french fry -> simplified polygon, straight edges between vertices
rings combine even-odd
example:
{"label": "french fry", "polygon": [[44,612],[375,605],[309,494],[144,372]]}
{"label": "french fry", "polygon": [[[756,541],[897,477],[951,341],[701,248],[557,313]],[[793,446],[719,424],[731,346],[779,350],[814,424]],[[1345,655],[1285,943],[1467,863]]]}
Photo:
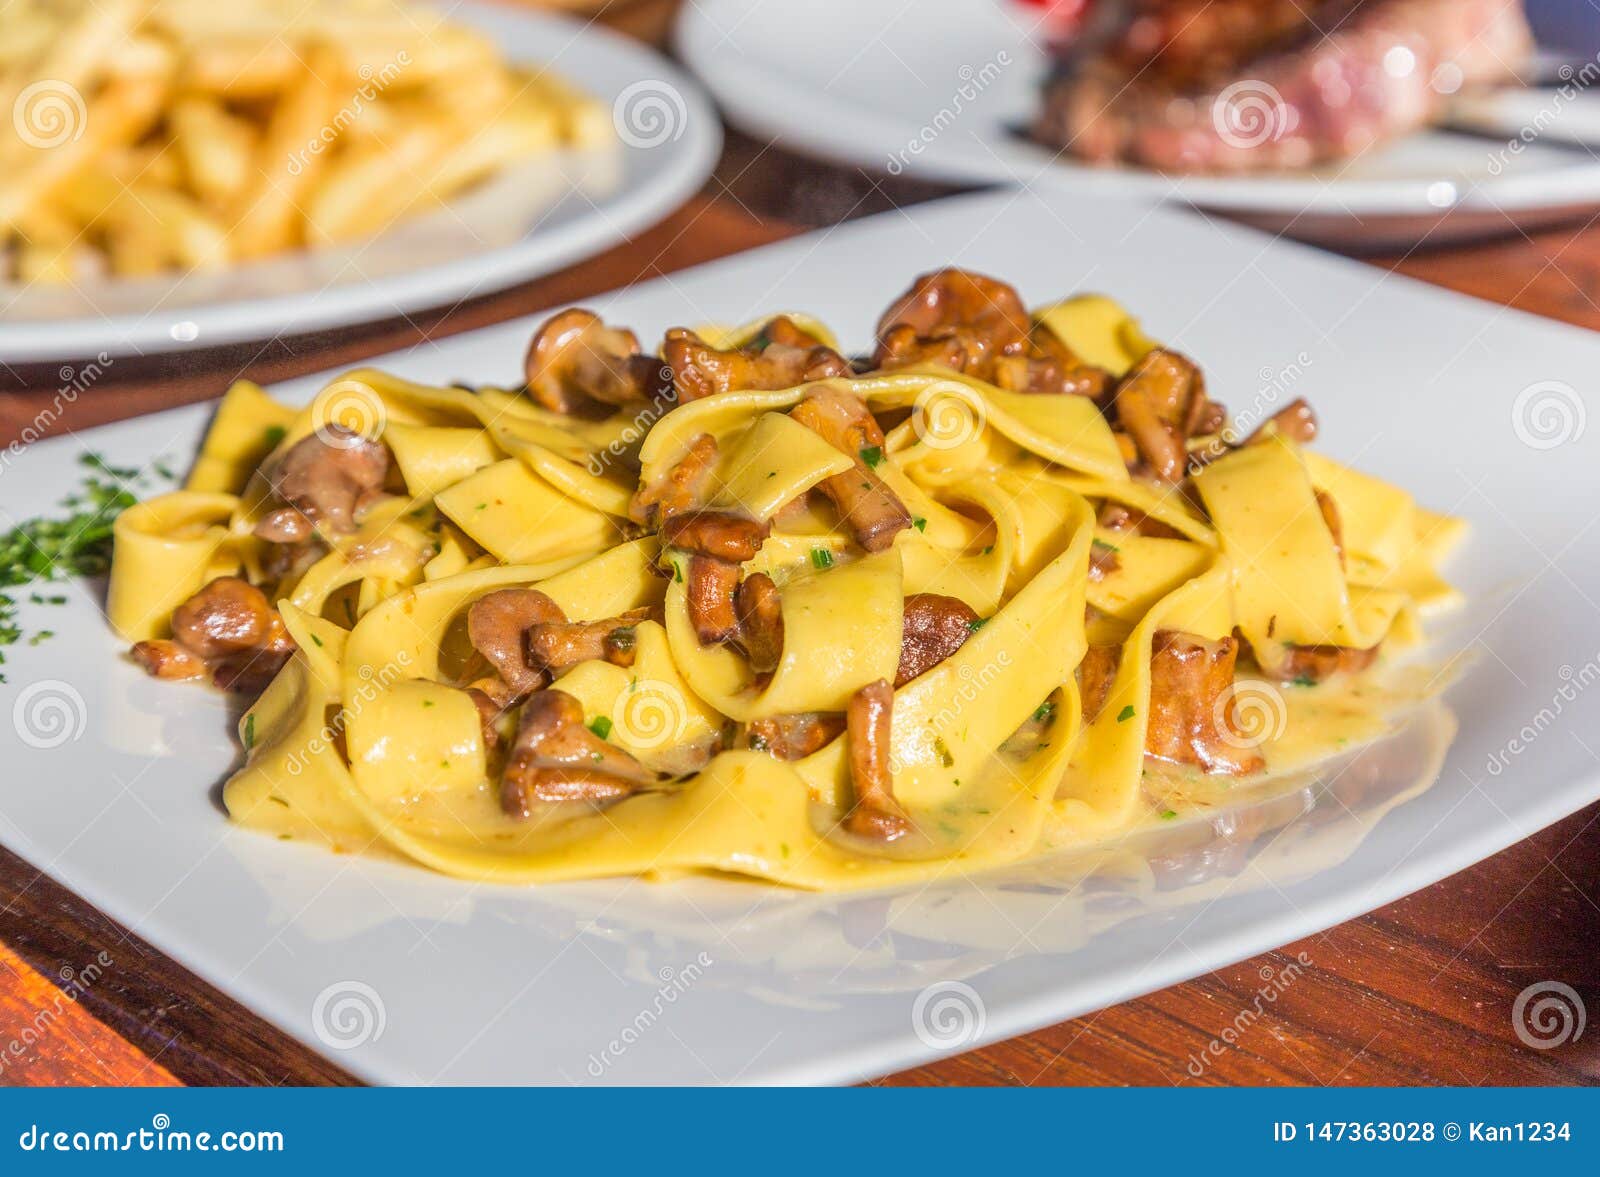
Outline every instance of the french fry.
{"label": "french fry", "polygon": [[256,144],[256,135],[248,121],[230,114],[218,101],[202,96],[191,96],[178,101],[171,110],[169,118],[175,148],[189,186],[202,200],[219,209],[224,208],[242,192],[249,181]]}
{"label": "french fry", "polygon": [[526,94],[532,102],[546,106],[555,113],[563,140],[569,145],[581,149],[595,147],[614,141],[615,133],[610,112],[600,103],[548,71],[542,71],[527,79]]}
{"label": "french fry", "polygon": [[343,77],[339,57],[328,50],[314,50],[278,106],[257,149],[250,184],[233,206],[231,243],[237,257],[249,259],[302,243],[303,216],[300,202],[310,194],[330,159],[330,152],[321,148],[325,129],[331,126]]}
{"label": "french fry", "polygon": [[441,123],[416,123],[406,129],[397,142],[385,149],[373,148],[350,154],[336,163],[308,206],[306,214],[309,240],[325,243],[348,240],[383,230],[419,199],[430,194],[431,165],[444,154],[453,129]]}
{"label": "french fry", "polygon": [[11,226],[33,201],[88,163],[140,138],[157,120],[169,88],[165,80],[138,78],[110,82],[87,109],[84,132],[81,137],[35,153],[26,165],[0,176],[0,225]]}

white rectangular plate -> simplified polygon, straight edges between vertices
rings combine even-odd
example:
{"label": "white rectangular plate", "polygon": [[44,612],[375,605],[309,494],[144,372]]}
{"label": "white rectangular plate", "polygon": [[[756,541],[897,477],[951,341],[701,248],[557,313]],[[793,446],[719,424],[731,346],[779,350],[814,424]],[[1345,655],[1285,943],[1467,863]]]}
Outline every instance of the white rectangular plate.
{"label": "white rectangular plate", "polygon": [[[1600,626],[1592,596],[1600,575],[1600,428],[1585,432],[1581,388],[1600,367],[1594,337],[1175,211],[1007,192],[925,205],[745,254],[592,301],[593,308],[653,339],[664,327],[797,307],[818,313],[863,348],[877,313],[918,272],[950,261],[1012,279],[1034,304],[1073,290],[1103,290],[1137,310],[1150,332],[1200,360],[1214,394],[1238,412],[1303,394],[1320,410],[1324,451],[1412,489],[1425,505],[1470,517],[1476,532],[1450,571],[1476,602],[1451,638],[1479,655],[1445,702],[1461,728],[1439,773],[1429,771],[1452,717],[1436,708],[1349,769],[1244,821],[1190,824],[1072,860],[870,896],[817,897],[728,881],[660,885],[628,880],[524,889],[457,882],[401,865],[331,855],[228,826],[215,791],[236,757],[225,703],[206,691],[153,683],[127,662],[101,621],[98,587],[74,586],[68,606],[27,608],[23,623],[59,636],[9,651],[0,717],[0,841],[234,997],[368,1080],[403,1083],[628,1082],[836,1082],[882,1073],[1127,999],[1334,924],[1444,877],[1600,797],[1592,734],[1600,724]],[[181,466],[199,439],[208,411],[196,406],[29,448],[0,473],[0,503],[13,519],[50,510],[82,474],[72,458],[85,447],[134,465],[166,453]],[[413,380],[515,381],[532,321],[459,335],[377,361]],[[307,399],[323,376],[275,390]]]}

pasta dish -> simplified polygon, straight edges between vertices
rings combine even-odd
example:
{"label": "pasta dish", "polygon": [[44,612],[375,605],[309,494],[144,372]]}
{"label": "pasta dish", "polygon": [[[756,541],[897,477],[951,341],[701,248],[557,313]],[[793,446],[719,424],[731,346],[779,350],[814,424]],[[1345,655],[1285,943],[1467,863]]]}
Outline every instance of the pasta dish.
{"label": "pasta dish", "polygon": [[245,761],[223,790],[230,817],[257,830],[347,850],[381,849],[455,876],[525,883],[624,874],[730,873],[816,890],[867,886],[994,866],[1208,808],[1232,791],[1296,772],[1391,729],[1425,620],[1459,601],[1435,570],[1465,526],[1416,504],[1406,492],[1309,450],[1317,422],[1306,402],[1254,404],[1231,420],[1193,360],[1156,342],[1113,300],[1084,294],[1030,312],[1015,288],[981,274],[950,268],[923,275],[881,315],[870,356],[849,357],[826,325],[801,313],[766,315],[743,327],[670,328],[656,349],[583,309],[564,309],[537,329],[515,387],[428,387],[368,368],[347,373],[297,409],[242,381],[223,398],[185,487],[126,509],[117,520],[108,615],[137,662],[158,679],[202,679],[256,696],[239,723]]}

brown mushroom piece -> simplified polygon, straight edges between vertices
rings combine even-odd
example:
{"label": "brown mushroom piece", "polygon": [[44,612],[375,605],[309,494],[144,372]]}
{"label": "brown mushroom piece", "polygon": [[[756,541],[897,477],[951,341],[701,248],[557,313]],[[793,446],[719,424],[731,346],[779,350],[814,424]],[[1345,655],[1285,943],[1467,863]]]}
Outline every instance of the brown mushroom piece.
{"label": "brown mushroom piece", "polygon": [[169,639],[154,639],[135,642],[130,651],[132,658],[150,675],[159,679],[171,681],[189,680],[204,677],[207,671],[204,660],[183,648],[179,643]]}
{"label": "brown mushroom piece", "polygon": [[563,414],[587,414],[610,407],[655,401],[667,390],[669,377],[658,358],[641,352],[637,336],[629,329],[608,327],[596,314],[580,308],[570,308],[547,320],[535,333],[525,359],[525,377],[530,394],[544,409]]}
{"label": "brown mushroom piece", "polygon": [[987,379],[1001,356],[1025,354],[1031,325],[1026,307],[1015,288],[994,278],[957,268],[949,267],[921,275],[881,316],[877,330],[878,346],[872,362],[885,370],[932,361]]}
{"label": "brown mushroom piece", "polygon": [[1317,418],[1309,403],[1303,398],[1298,398],[1271,416],[1246,438],[1242,444],[1249,445],[1262,441],[1274,436],[1279,436],[1300,444],[1308,444],[1315,440],[1318,430]]}
{"label": "brown mushroom piece", "polygon": [[861,398],[843,390],[824,386],[811,391],[789,414],[852,459],[853,469],[824,479],[818,488],[831,500],[860,545],[869,552],[883,551],[892,545],[897,534],[911,525],[911,515],[899,498],[868,465],[862,455],[875,449],[880,451],[885,439],[881,428]]}
{"label": "brown mushroom piece", "polygon": [[737,589],[735,597],[739,642],[753,671],[763,675],[777,669],[782,654],[784,631],[780,596],[772,578],[765,573],[756,572],[746,576]]}
{"label": "brown mushroom piece", "polygon": [[899,687],[925,673],[958,651],[972,634],[979,618],[977,612],[958,598],[930,593],[919,593],[907,597],[904,604],[901,651],[894,686]]}
{"label": "brown mushroom piece", "polygon": [[1079,395],[1101,402],[1110,389],[1112,378],[1109,372],[1085,362],[1053,331],[1042,324],[1035,324],[1029,331],[1025,354],[1001,354],[992,365],[991,381],[1003,389],[1034,394]]}
{"label": "brown mushroom piece", "polygon": [[635,659],[635,631],[639,621],[659,619],[658,610],[641,608],[607,619],[585,622],[556,621],[535,623],[526,631],[525,642],[528,662],[556,676],[583,661],[602,660],[621,667],[631,667]]}
{"label": "brown mushroom piece", "polygon": [[[689,401],[736,390],[780,390],[812,381],[851,374],[850,363],[835,351],[801,334],[808,344],[797,345],[780,341],[772,336],[759,337],[761,346],[727,350],[715,349],[693,331],[675,327],[666,333],[663,350],[680,401]],[[797,339],[798,328],[780,333],[787,339]]]}
{"label": "brown mushroom piece", "polygon": [[[269,478],[275,493],[300,515],[335,532],[353,531],[359,510],[381,493],[390,465],[389,451],[383,444],[339,425],[330,425],[306,436],[288,449]],[[286,520],[274,512],[261,522],[269,537],[283,532]]]}
{"label": "brown mushroom piece", "polygon": [[1280,660],[1268,673],[1283,682],[1304,686],[1318,684],[1339,673],[1356,673],[1368,668],[1376,660],[1380,647],[1376,646],[1366,649],[1328,645],[1283,645]]}
{"label": "brown mushroom piece", "polygon": [[1097,525],[1108,530],[1156,538],[1167,538],[1182,539],[1186,538],[1182,533],[1144,513],[1108,500],[1102,506],[1097,517]]}
{"label": "brown mushroom piece", "polygon": [[1197,366],[1181,354],[1157,348],[1135,363],[1119,384],[1114,399],[1117,420],[1123,430],[1129,435],[1145,468],[1157,480],[1173,484],[1186,476],[1188,460],[1187,441],[1212,414],[1203,376]]}
{"label": "brown mushroom piece", "polygon": [[1334,548],[1342,569],[1346,567],[1341,516],[1336,501],[1327,492],[1315,490],[1314,495],[1322,519],[1330,534]]}
{"label": "brown mushroom piece", "polygon": [[845,820],[845,828],[855,835],[890,843],[911,832],[912,824],[894,797],[890,760],[893,690],[885,680],[879,679],[855,692],[848,704],[846,714],[849,771],[855,795],[854,804]]}
{"label": "brown mushroom piece", "polygon": [[239,577],[217,577],[176,607],[172,617],[173,639],[137,642],[129,653],[152,676],[170,680],[193,679],[211,671],[215,685],[223,689],[257,693],[271,681],[296,647],[279,615],[259,589]]}
{"label": "brown mushroom piece", "polygon": [[752,750],[763,751],[783,761],[796,761],[821,750],[846,730],[846,716],[838,712],[805,712],[778,715],[752,720],[746,727],[746,740]]}
{"label": "brown mushroom piece", "polygon": [[527,634],[535,625],[566,622],[564,611],[546,594],[531,588],[507,588],[491,592],[473,602],[467,613],[467,629],[469,642],[497,673],[499,682],[473,684],[503,705],[543,686],[548,680],[544,671],[530,663],[527,654]]}
{"label": "brown mushroom piece", "polygon": [[534,691],[522,705],[516,733],[501,778],[501,808],[513,817],[529,817],[536,802],[554,803],[581,801],[599,804],[620,800],[659,779],[624,749],[604,741],[585,725],[582,704],[577,698],[558,689]]}
{"label": "brown mushroom piece", "polygon": [[1077,670],[1083,722],[1092,723],[1103,710],[1120,663],[1121,647],[1116,645],[1091,645],[1086,650]]}
{"label": "brown mushroom piece", "polygon": [[270,645],[275,639],[275,624],[282,625],[276,613],[261,590],[239,577],[225,576],[214,579],[175,609],[172,618],[173,637],[185,649],[201,658],[212,659],[254,650]]}
{"label": "brown mushroom piece", "polygon": [[770,533],[770,523],[730,512],[706,511],[689,511],[675,514],[662,523],[661,537],[664,544],[733,563],[740,563],[754,558]]}
{"label": "brown mushroom piece", "polygon": [[650,485],[641,485],[630,505],[630,517],[642,524],[664,522],[685,511],[693,510],[704,502],[718,453],[717,441],[711,434],[700,434],[693,439],[684,455]]}
{"label": "brown mushroom piece", "polygon": [[492,753],[498,749],[502,741],[500,722],[506,711],[489,693],[477,688],[468,687],[466,692],[476,708],[478,716],[482,741],[486,753]]}
{"label": "brown mushroom piece", "polygon": [[1152,639],[1150,703],[1145,748],[1147,756],[1167,763],[1197,767],[1209,774],[1244,775],[1263,769],[1264,757],[1237,728],[1231,694],[1239,642],[1232,636],[1210,642],[1194,635],[1171,630],[1159,630]]}
{"label": "brown mushroom piece", "polygon": [[709,556],[694,553],[688,561],[686,592],[687,611],[700,645],[726,644],[738,637],[738,620],[734,600],[740,581],[740,569],[738,565]]}

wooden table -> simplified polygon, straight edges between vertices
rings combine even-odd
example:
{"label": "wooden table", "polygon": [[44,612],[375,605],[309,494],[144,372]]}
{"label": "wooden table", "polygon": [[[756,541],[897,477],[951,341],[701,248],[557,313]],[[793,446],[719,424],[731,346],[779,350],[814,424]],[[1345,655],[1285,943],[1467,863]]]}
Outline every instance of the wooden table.
{"label": "wooden table", "polygon": [[[1558,979],[1576,988],[1600,1016],[1600,806],[1595,806],[1436,886],[1297,944],[1126,1004],[883,1080],[892,1084],[1162,1084],[1193,1082],[1186,1069],[1256,996],[1263,967],[1281,968],[1303,950],[1314,963],[1239,1039],[1206,1066],[1202,1082],[1226,1084],[1519,1084],[1600,1082],[1600,1029],[1554,1050],[1531,1050],[1513,1032],[1511,1003],[1530,983]],[[28,1056],[0,1068],[0,1084],[315,1084],[349,1082],[339,1069],[270,1027],[14,857],[0,850],[0,1047],[29,1028],[37,1039]],[[939,190],[802,160],[734,135],[712,183],[683,210],[629,244],[551,277],[435,313],[358,329],[176,358],[118,362],[109,377],[68,407],[55,432],[218,395],[234,376],[271,381],[542,309],[826,224],[941,194]],[[1529,237],[1510,230],[1502,239],[1466,248],[1370,258],[1373,264],[1593,329],[1600,326],[1600,232],[1580,223]],[[20,370],[0,365],[0,446],[51,401],[56,366]],[[65,1000],[57,981],[104,949],[118,962],[76,1002]]]}

